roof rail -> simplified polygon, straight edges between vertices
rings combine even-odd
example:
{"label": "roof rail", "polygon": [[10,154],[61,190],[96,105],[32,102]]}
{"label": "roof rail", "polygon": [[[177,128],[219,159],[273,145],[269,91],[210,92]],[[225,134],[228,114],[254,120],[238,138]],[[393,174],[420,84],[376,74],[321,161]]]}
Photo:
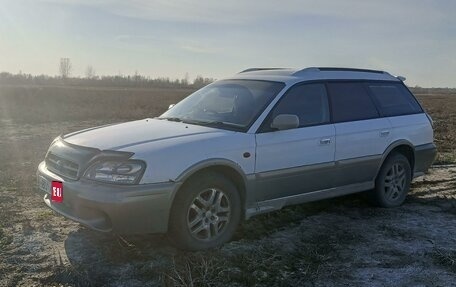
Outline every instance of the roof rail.
{"label": "roof rail", "polygon": [[331,67],[319,67],[317,68],[321,71],[344,71],[361,72],[374,73],[383,74],[386,72],[379,70],[366,69],[350,68]]}
{"label": "roof rail", "polygon": [[330,67],[329,67],[310,67],[299,70],[292,74],[295,76],[298,76],[304,73],[311,72],[335,72],[339,71],[356,72],[374,73],[381,74],[387,74],[386,72],[378,70],[363,69],[353,68]]}
{"label": "roof rail", "polygon": [[309,72],[318,72],[320,71],[319,68],[313,67],[307,67],[309,68],[305,68],[297,71],[292,74],[295,76],[297,76],[302,73]]}
{"label": "roof rail", "polygon": [[246,69],[238,73],[243,73],[257,71],[272,70],[280,70],[285,68],[250,68]]}

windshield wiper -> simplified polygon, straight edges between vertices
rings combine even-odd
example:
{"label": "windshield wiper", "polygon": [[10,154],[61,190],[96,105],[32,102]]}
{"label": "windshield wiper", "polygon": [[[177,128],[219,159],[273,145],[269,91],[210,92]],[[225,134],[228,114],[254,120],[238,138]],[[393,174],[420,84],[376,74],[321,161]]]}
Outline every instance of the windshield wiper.
{"label": "windshield wiper", "polygon": [[242,130],[246,127],[243,125],[230,122],[218,121],[208,121],[191,119],[175,117],[159,117],[158,119],[184,123],[191,124],[206,126],[213,127],[218,127],[222,126],[237,130]]}
{"label": "windshield wiper", "polygon": [[180,118],[176,117],[162,117],[157,119],[164,119],[170,121],[178,122],[182,122],[184,121]]}
{"label": "windshield wiper", "polygon": [[223,126],[233,128],[237,130],[242,130],[246,127],[243,125],[229,122],[221,121],[212,121],[194,120],[190,120],[184,119],[186,120],[182,120],[182,122],[192,124],[194,124],[206,126]]}

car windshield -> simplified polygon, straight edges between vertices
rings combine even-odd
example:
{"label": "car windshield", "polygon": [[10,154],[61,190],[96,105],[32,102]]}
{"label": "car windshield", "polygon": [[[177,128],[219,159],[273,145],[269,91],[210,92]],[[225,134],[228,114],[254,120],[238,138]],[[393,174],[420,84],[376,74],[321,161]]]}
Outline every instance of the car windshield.
{"label": "car windshield", "polygon": [[251,80],[221,80],[207,86],[190,95],[163,114],[158,118],[174,121],[178,121],[193,124],[211,126],[233,130],[245,131],[278,93],[284,87],[283,83],[267,81]]}

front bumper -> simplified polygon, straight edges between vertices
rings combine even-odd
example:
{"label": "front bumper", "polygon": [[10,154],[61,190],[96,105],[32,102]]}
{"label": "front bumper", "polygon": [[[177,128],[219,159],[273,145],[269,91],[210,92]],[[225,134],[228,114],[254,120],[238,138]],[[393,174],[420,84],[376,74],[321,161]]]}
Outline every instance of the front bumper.
{"label": "front bumper", "polygon": [[39,192],[44,193],[44,202],[52,209],[66,217],[87,226],[92,229],[104,232],[112,232],[124,234],[167,233],[168,223],[171,206],[174,196],[181,183],[174,182],[138,185],[122,185],[108,184],[82,179],[75,181],[66,180],[48,170],[44,162],[39,165],[37,172],[37,178],[43,177],[50,181],[63,181],[63,203],[52,203],[50,193]]}

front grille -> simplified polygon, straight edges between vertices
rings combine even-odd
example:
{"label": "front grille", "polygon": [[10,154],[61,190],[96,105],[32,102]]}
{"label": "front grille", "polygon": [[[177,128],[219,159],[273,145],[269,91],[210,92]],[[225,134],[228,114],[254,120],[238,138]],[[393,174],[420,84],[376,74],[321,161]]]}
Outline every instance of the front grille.
{"label": "front grille", "polygon": [[78,164],[71,161],[58,156],[49,152],[45,160],[47,168],[51,171],[57,174],[70,179],[77,179],[78,175],[79,166]]}

